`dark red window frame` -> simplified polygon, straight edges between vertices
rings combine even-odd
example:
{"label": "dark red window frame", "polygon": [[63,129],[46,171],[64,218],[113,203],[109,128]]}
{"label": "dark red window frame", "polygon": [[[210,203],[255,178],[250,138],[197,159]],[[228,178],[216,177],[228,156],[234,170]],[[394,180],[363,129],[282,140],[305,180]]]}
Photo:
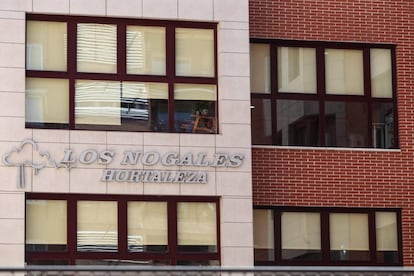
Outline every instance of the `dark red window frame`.
{"label": "dark red window frame", "polygon": [[[73,194],[32,193],[26,193],[26,200],[65,200],[67,203],[67,250],[64,252],[30,252],[26,251],[25,255],[26,261],[65,261],[71,265],[76,264],[76,260],[101,260],[108,259],[112,260],[151,261],[162,261],[166,262],[170,265],[175,265],[181,261],[199,262],[208,261],[216,261],[220,263],[221,256],[220,235],[220,206],[218,197],[184,196],[153,196],[109,195]],[[118,209],[118,252],[77,252],[77,202],[82,200],[91,201],[116,201]],[[168,225],[168,252],[164,253],[132,252],[128,252],[127,215],[127,202],[154,201],[167,203]],[[188,202],[207,203],[211,202],[216,204],[216,235],[217,252],[212,253],[182,252],[178,251],[177,230],[177,203],[187,203]]]}
{"label": "dark red window frame", "polygon": [[[316,265],[327,266],[331,265],[340,266],[403,266],[402,241],[402,226],[401,209],[397,208],[358,208],[336,207],[298,207],[282,206],[278,207],[272,206],[254,206],[254,209],[269,210],[273,210],[274,232],[274,246],[275,254],[273,261],[255,261],[255,265],[267,266],[276,265]],[[320,217],[321,243],[321,260],[290,260],[282,259],[282,252],[281,247],[282,243],[281,236],[281,214],[284,212],[303,212],[318,213]],[[358,214],[368,214],[369,251],[370,261],[349,261],[345,260],[335,261],[330,259],[330,240],[329,217],[331,213]],[[377,260],[376,241],[376,233],[375,212],[392,212],[396,214],[397,221],[398,249],[398,262],[394,263],[382,263]]]}
{"label": "dark red window frame", "polygon": [[[271,92],[267,94],[256,91],[251,91],[251,100],[258,99],[269,100],[271,103],[271,126],[272,132],[271,141],[271,145],[281,145],[281,141],[278,140],[277,115],[277,100],[304,100],[317,102],[319,105],[319,125],[318,138],[319,144],[311,146],[327,146],[327,142],[325,138],[326,127],[325,116],[325,103],[330,102],[359,103],[366,104],[368,109],[367,114],[367,135],[368,147],[373,148],[373,138],[371,126],[373,121],[372,114],[373,105],[376,103],[389,103],[393,105],[393,122],[394,126],[393,130],[394,140],[393,148],[399,148],[398,123],[397,101],[396,56],[396,46],[392,44],[377,44],[363,43],[343,42],[307,41],[251,38],[250,43],[269,45],[270,55],[270,88]],[[277,47],[301,47],[312,48],[316,50],[316,94],[300,93],[288,93],[278,92],[278,74]],[[325,49],[363,50],[363,69],[364,95],[359,96],[353,95],[330,95],[326,94],[325,81]],[[392,68],[392,98],[375,98],[371,97],[370,60],[370,50],[375,48],[391,50]],[[254,129],[254,124],[251,129]]]}
{"label": "dark red window frame", "polygon": [[[31,123],[26,123],[26,128],[77,129],[75,125],[75,80],[82,80],[128,81],[147,82],[161,82],[168,84],[168,132],[175,132],[174,125],[174,115],[175,111],[174,100],[174,84],[205,84],[216,85],[217,93],[215,114],[217,123],[219,118],[218,109],[218,97],[217,32],[217,23],[164,20],[134,19],[126,18],[97,17],[79,16],[69,16],[34,14],[26,14],[26,21],[31,20],[53,22],[67,22],[67,72],[53,71],[26,70],[26,77],[51,78],[69,79],[69,124],[41,123],[43,124]],[[105,73],[91,73],[77,72],[77,23],[113,24],[117,26],[117,71],[115,74]],[[166,33],[166,75],[145,75],[127,74],[126,65],[126,29],[127,25],[161,27],[165,27]],[[214,77],[207,77],[176,76],[175,28],[210,29],[214,31]],[[117,130],[108,125],[102,127],[91,125],[83,125],[81,129],[85,130]],[[121,131],[131,131],[126,128]],[[216,133],[220,132],[217,126]]]}

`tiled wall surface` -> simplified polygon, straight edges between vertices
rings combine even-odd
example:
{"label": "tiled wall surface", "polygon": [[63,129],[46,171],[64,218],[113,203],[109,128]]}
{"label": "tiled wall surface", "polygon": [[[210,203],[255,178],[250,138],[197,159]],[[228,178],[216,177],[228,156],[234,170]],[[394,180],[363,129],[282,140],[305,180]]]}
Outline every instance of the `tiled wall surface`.
{"label": "tiled wall surface", "polygon": [[347,41],[369,43],[390,43],[396,45],[397,85],[397,106],[398,112],[400,148],[396,150],[354,149],[319,149],[284,147],[257,147],[253,149],[253,184],[254,204],[259,205],[290,206],[336,206],[359,207],[395,207],[402,208],[403,248],[404,265],[414,266],[414,237],[412,233],[414,226],[413,216],[414,208],[414,119],[413,62],[414,38],[412,30],[414,5],[413,1],[383,1],[375,0],[343,1],[329,0],[323,1],[301,0],[250,0],[250,36],[256,38],[267,38],[326,41]]}
{"label": "tiled wall surface", "polygon": [[[96,165],[82,166],[72,170],[49,168],[42,169],[36,176],[31,168],[25,168],[26,188],[17,188],[18,167],[7,167],[0,161],[0,265],[15,266],[24,265],[24,192],[33,192],[124,194],[199,195],[216,195],[221,197],[221,249],[223,266],[248,266],[253,264],[252,235],[251,152],[250,131],[249,58],[248,0],[41,0],[1,0],[0,5],[0,126],[0,156],[19,145],[24,139],[32,139],[37,142],[40,150],[49,152],[51,156],[62,157],[65,149],[70,148],[79,153],[84,149],[109,149],[120,153],[125,150],[194,152],[202,151],[211,154],[218,152],[243,153],[245,157],[242,167],[235,169],[219,169],[209,168],[209,180],[207,184],[104,183],[100,181],[102,174],[102,166]],[[135,133],[25,129],[25,13],[34,13],[164,19],[218,22],[218,58],[220,133],[216,135]]]}

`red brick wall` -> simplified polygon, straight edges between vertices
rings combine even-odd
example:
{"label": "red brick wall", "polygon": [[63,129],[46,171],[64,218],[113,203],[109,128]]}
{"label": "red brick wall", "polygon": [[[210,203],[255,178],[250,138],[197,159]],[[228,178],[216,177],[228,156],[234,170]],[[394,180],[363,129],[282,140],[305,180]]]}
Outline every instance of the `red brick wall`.
{"label": "red brick wall", "polygon": [[400,151],[331,149],[253,148],[253,195],[255,205],[322,206],[385,207],[400,207],[403,211],[403,252],[405,265],[414,266],[414,108],[413,70],[414,42],[414,1],[402,0],[383,1],[365,0],[250,0],[250,36],[256,38],[265,38],[382,43],[392,43],[397,45],[397,83]]}

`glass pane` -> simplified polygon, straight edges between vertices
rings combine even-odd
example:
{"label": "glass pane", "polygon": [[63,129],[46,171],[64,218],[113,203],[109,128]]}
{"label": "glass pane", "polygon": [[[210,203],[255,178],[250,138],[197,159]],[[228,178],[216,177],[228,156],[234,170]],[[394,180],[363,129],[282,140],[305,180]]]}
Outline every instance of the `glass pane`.
{"label": "glass pane", "polygon": [[215,203],[205,203],[185,202],[177,203],[177,222],[178,250],[182,252],[217,252],[217,218],[216,216],[217,212]]}
{"label": "glass pane", "polygon": [[372,128],[373,134],[373,147],[378,148],[395,148],[394,134],[393,109],[393,103],[373,103],[372,108],[373,115],[372,116],[372,120],[373,124]]}
{"label": "glass pane", "polygon": [[278,47],[278,92],[315,93],[316,93],[316,50],[311,48],[285,47]]}
{"label": "glass pane", "polygon": [[327,49],[325,51],[325,64],[326,86],[326,93],[329,94],[352,95],[364,95],[363,70],[363,54],[362,50]]}
{"label": "glass pane", "polygon": [[80,251],[103,252],[116,252],[118,243],[118,235],[117,206],[117,202],[103,201],[77,201],[77,250]]}
{"label": "glass pane", "polygon": [[25,113],[26,122],[33,123],[54,123],[67,124],[69,121],[69,81],[64,79],[40,78],[26,78],[26,94],[25,98],[26,114]]}
{"label": "glass pane", "polygon": [[34,259],[35,260],[26,260],[26,265],[69,265],[69,261],[67,260],[52,259],[46,260],[48,259],[42,259],[38,260]]}
{"label": "glass pane", "polygon": [[117,73],[117,30],[115,25],[81,23],[77,25],[77,71],[80,72],[103,73]]}
{"label": "glass pane", "polygon": [[176,76],[190,76],[211,77],[215,77],[215,60],[214,37],[214,30],[209,29],[176,28]]}
{"label": "glass pane", "polygon": [[281,216],[281,231],[282,253],[282,259],[295,260],[321,260],[321,241],[320,218],[319,213],[286,212],[283,212]]}
{"label": "glass pane", "polygon": [[252,101],[253,108],[251,109],[252,125],[252,140],[253,145],[272,145],[272,124],[271,101],[267,99],[258,99],[254,98]]}
{"label": "glass pane", "polygon": [[250,44],[250,56],[251,88],[251,92],[258,93],[265,93],[269,94],[271,89],[270,86],[270,52],[269,48],[270,48],[268,44]]}
{"label": "glass pane", "polygon": [[130,252],[166,252],[168,247],[168,227],[167,202],[128,202],[128,248]]}
{"label": "glass pane", "polygon": [[163,83],[151,83],[129,82],[123,82],[121,89],[121,125],[120,129],[142,131],[168,131],[168,116],[167,112],[168,100],[168,85]]}
{"label": "glass pane", "polygon": [[65,200],[26,200],[26,251],[44,251],[49,252],[66,251],[67,247],[67,205]]}
{"label": "glass pane", "polygon": [[140,74],[161,75],[165,75],[166,71],[166,57],[165,34],[165,28],[161,27],[127,26],[127,74]]}
{"label": "glass pane", "polygon": [[109,265],[124,266],[128,266],[132,265],[141,266],[164,266],[169,265],[169,261],[167,260],[130,260],[108,259],[77,259],[79,260],[75,260],[75,264],[78,265],[84,266],[91,265],[95,266],[98,265],[104,265],[111,266]]}
{"label": "glass pane", "polygon": [[279,100],[277,102],[277,129],[278,145],[312,146],[316,146],[319,145],[319,106],[318,102],[314,101]]}
{"label": "glass pane", "polygon": [[273,210],[268,210],[254,209],[253,212],[254,239],[254,261],[272,261],[275,259],[274,242],[274,225]]}
{"label": "glass pane", "polygon": [[27,21],[26,56],[26,69],[31,70],[60,71],[67,71],[67,27],[65,22],[30,21]]}
{"label": "glass pane", "polygon": [[365,261],[370,259],[369,248],[368,216],[367,214],[356,214],[332,213],[329,218],[330,220],[330,238],[331,260],[344,260]]}
{"label": "glass pane", "polygon": [[216,124],[216,104],[217,94],[216,85],[178,84],[174,86],[175,108],[175,132],[182,132],[205,133],[216,133],[217,129]]}
{"label": "glass pane", "polygon": [[120,82],[112,81],[103,81],[81,80],[77,80],[75,86],[75,122],[78,126],[79,124],[104,125],[121,125],[120,92]]}
{"label": "glass pane", "polygon": [[376,231],[377,261],[380,263],[398,263],[398,236],[397,221],[397,217],[396,213],[392,212],[376,212],[375,216],[376,224]]}
{"label": "glass pane", "polygon": [[396,213],[392,212],[376,212],[376,226],[377,248],[378,251],[398,251],[398,241],[397,224],[397,220]]}
{"label": "glass pane", "polygon": [[182,266],[218,266],[220,265],[220,261],[218,260],[177,260],[177,265]]}
{"label": "glass pane", "polygon": [[365,147],[369,146],[368,135],[368,119],[367,104],[354,102],[325,102],[325,128],[326,146],[353,147]]}
{"label": "glass pane", "polygon": [[371,75],[371,91],[372,97],[392,98],[392,77],[391,62],[391,49],[370,49]]}

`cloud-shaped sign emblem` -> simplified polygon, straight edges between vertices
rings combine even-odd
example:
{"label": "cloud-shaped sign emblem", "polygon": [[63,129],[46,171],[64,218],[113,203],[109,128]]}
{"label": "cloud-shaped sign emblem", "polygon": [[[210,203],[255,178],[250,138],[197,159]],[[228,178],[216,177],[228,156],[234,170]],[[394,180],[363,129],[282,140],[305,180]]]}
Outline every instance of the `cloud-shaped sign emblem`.
{"label": "cloud-shaped sign emblem", "polygon": [[[37,143],[30,139],[25,139],[19,146],[14,148],[2,156],[2,160],[5,165],[10,166],[18,166],[22,167],[26,166],[31,167],[35,170],[35,174],[38,174],[41,169],[47,166],[48,162],[49,163],[55,166],[55,162],[50,159],[49,153],[39,151]],[[30,160],[22,158],[19,154],[20,154],[24,151],[26,147],[30,147],[30,145],[33,149],[33,153],[32,160],[44,160],[44,162],[40,162],[36,163]]]}

